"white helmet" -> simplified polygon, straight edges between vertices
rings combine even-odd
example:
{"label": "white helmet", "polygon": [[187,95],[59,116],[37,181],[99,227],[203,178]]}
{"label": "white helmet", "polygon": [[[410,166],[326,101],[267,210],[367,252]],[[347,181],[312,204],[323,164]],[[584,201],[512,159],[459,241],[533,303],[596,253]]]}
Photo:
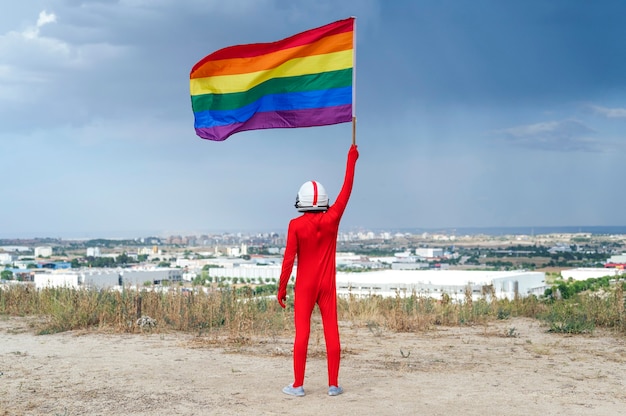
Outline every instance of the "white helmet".
{"label": "white helmet", "polygon": [[307,181],[300,188],[297,195],[295,207],[301,212],[322,211],[326,211],[329,206],[329,202],[328,195],[323,185],[315,181]]}

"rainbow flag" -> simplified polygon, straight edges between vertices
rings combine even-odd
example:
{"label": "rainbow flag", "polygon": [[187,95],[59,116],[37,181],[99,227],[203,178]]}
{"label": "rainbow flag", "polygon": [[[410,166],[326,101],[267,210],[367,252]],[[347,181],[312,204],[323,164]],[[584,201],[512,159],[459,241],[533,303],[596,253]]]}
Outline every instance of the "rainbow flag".
{"label": "rainbow flag", "polygon": [[222,141],[237,132],[259,129],[308,127],[334,124],[352,121],[353,114],[354,18],[348,18],[274,42],[231,46],[217,51],[207,56],[194,65],[190,74],[190,92],[195,121],[194,125],[197,135],[207,140]]}

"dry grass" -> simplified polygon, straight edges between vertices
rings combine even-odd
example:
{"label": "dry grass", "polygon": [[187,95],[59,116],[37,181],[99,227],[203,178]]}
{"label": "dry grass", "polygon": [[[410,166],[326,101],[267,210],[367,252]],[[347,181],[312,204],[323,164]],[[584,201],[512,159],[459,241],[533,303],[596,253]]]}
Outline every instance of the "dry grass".
{"label": "dry grass", "polygon": [[[189,332],[233,345],[245,345],[254,336],[272,338],[293,330],[292,306],[283,311],[272,296],[256,297],[250,294],[242,294],[227,288],[206,293],[177,291],[161,292],[151,290],[95,291],[61,288],[37,290],[28,286],[16,286],[0,290],[0,315],[27,316],[41,316],[38,333],[51,333],[69,330],[93,328],[118,332],[134,332],[151,331],[156,332],[179,331]],[[623,285],[617,285],[613,290],[602,295],[582,294],[567,300],[542,300],[532,297],[504,300],[492,298],[473,299],[468,291],[463,302],[453,302],[445,295],[438,299],[413,294],[407,297],[383,298],[379,296],[338,298],[338,314],[340,321],[367,328],[375,335],[385,329],[397,332],[412,332],[427,331],[436,326],[482,325],[491,321],[519,317],[539,318],[547,321],[552,332],[589,333],[596,327],[612,328],[626,334]],[[512,332],[502,336],[515,336]]]}

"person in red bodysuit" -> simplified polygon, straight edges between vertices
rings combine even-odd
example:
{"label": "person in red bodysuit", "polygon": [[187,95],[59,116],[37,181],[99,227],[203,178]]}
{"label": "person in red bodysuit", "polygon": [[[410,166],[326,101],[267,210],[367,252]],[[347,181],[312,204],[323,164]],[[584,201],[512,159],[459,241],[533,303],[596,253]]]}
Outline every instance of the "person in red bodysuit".
{"label": "person in red bodysuit", "polygon": [[290,221],[288,229],[286,248],[283,261],[277,298],[281,306],[285,309],[286,290],[296,256],[298,261],[294,293],[295,335],[293,358],[295,381],[283,389],[284,393],[296,396],[304,396],[304,379],[310,330],[310,317],[317,302],[322,317],[327,356],[329,389],[328,394],[334,396],[342,393],[343,389],[338,384],[338,377],[340,358],[340,344],[337,320],[336,295],[336,245],[339,223],[346,207],[352,190],[356,162],[359,154],[355,144],[349,148],[346,172],[343,185],[335,203],[328,207],[328,197],[324,189],[318,182],[310,181],[300,187],[295,207],[304,214]]}

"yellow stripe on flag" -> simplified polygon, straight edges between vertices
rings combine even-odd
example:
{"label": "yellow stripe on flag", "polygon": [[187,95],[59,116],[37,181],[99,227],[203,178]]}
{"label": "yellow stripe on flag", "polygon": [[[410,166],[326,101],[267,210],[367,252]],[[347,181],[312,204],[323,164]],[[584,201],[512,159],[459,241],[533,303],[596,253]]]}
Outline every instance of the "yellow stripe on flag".
{"label": "yellow stripe on flag", "polygon": [[222,94],[242,92],[246,91],[272,78],[278,78],[312,74],[345,69],[352,68],[353,64],[353,49],[343,51],[292,59],[273,69],[242,74],[207,77],[203,78],[194,78],[190,79],[190,91],[192,96],[204,94]]}

